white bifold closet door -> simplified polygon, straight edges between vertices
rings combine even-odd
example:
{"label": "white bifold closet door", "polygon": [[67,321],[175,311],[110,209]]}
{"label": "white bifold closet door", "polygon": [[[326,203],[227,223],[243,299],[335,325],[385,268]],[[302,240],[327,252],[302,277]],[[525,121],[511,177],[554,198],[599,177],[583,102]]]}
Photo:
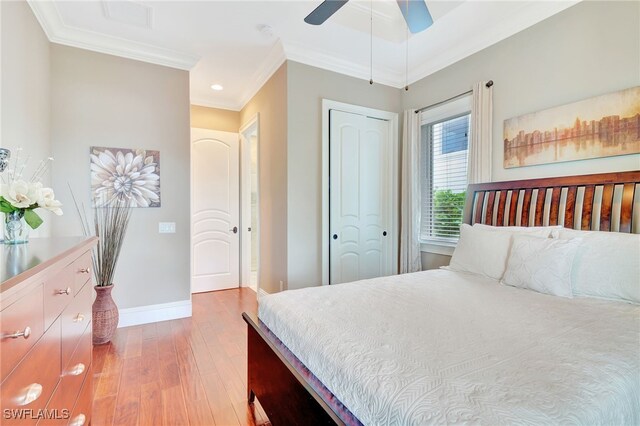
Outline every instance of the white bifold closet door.
{"label": "white bifold closet door", "polygon": [[357,114],[331,110],[330,115],[329,169],[330,177],[329,217],[330,221],[330,283],[334,284],[387,275],[392,273],[392,237],[388,234],[392,218],[392,158],[390,158],[390,122]]}

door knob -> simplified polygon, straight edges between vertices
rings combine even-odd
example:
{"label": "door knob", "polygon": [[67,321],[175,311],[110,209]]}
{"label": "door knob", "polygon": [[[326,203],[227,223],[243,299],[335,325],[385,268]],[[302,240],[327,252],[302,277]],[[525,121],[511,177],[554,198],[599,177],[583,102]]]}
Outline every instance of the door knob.
{"label": "door knob", "polygon": [[331,237],[335,240],[337,240],[338,239],[338,235],[337,234],[333,234],[333,237]]}
{"label": "door knob", "polygon": [[27,339],[30,337],[31,333],[31,328],[28,326],[21,331],[15,331],[14,333],[1,335],[2,339],[7,338],[16,339],[20,337],[24,337],[22,338]]}
{"label": "door knob", "polygon": [[383,231],[383,236],[387,236],[387,231]]}
{"label": "door knob", "polygon": [[248,232],[251,232],[252,228],[250,227],[248,227]]}
{"label": "door knob", "polygon": [[229,230],[232,231],[235,235],[238,231],[238,230],[237,226],[235,226],[231,229]]}

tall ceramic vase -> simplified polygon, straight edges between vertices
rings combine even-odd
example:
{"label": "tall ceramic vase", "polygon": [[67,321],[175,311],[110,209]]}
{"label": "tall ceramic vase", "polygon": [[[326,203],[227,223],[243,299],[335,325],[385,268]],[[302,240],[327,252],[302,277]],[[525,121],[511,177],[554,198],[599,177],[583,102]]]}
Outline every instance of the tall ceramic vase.
{"label": "tall ceramic vase", "polygon": [[94,286],[97,295],[92,307],[93,333],[93,344],[95,345],[108,343],[112,338],[117,328],[119,320],[119,313],[116,305],[112,298],[111,293],[114,284],[107,286]]}

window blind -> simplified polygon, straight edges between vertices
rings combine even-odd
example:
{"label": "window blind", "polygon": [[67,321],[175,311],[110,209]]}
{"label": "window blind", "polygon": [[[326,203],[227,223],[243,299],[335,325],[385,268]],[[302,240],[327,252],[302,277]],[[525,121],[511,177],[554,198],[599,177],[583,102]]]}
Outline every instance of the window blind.
{"label": "window blind", "polygon": [[422,144],[424,165],[422,208],[421,235],[422,240],[454,242],[458,239],[467,186],[467,169],[469,125],[470,113],[422,125]]}

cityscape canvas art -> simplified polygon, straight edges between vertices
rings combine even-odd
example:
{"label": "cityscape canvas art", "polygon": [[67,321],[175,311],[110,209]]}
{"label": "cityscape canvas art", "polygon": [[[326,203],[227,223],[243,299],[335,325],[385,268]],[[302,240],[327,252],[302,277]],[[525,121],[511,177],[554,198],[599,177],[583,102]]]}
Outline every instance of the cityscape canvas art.
{"label": "cityscape canvas art", "polygon": [[90,158],[92,201],[94,207],[109,205],[129,205],[133,207],[161,207],[160,188],[160,151],[137,149],[113,148],[105,147],[90,147]]}
{"label": "cityscape canvas art", "polygon": [[640,153],[640,86],[584,100],[505,120],[504,125],[504,168],[510,168],[587,159]]}

